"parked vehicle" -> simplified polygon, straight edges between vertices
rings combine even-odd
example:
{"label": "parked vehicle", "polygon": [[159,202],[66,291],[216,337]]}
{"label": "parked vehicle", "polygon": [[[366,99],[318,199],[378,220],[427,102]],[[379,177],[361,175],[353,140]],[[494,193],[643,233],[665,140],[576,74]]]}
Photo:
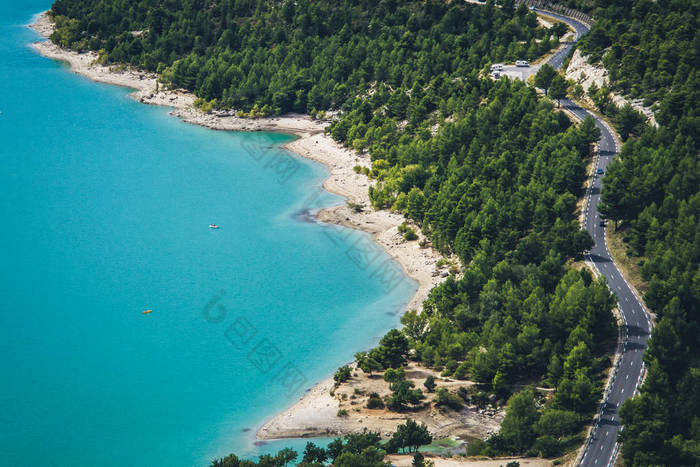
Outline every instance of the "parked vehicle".
{"label": "parked vehicle", "polygon": [[519,67],[528,67],[530,66],[528,61],[526,60],[517,60],[516,62],[516,66]]}

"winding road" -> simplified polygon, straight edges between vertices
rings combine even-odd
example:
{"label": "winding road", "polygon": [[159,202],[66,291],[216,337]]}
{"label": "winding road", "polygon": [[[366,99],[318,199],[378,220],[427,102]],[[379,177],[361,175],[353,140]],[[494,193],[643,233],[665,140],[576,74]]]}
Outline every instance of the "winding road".
{"label": "winding road", "polygon": [[[635,394],[644,372],[643,354],[652,326],[646,311],[612,259],[606,243],[605,230],[598,209],[602,184],[602,175],[595,175],[587,196],[584,225],[595,241],[595,245],[590,251],[589,259],[600,274],[606,278],[608,285],[618,300],[618,308],[624,323],[621,353],[614,366],[612,379],[606,389],[600,415],[587,440],[583,456],[578,459],[582,466],[607,466],[613,464],[618,451],[617,435],[624,428],[620,425],[619,408],[624,400]],[[604,172],[619,150],[618,144],[607,124],[598,117],[567,99],[562,99],[560,103],[578,118],[582,119],[590,115],[595,119],[596,125],[601,131],[598,154],[595,160],[595,173],[600,169]],[[560,68],[564,60],[579,38],[590,30],[588,26],[578,21],[546,10],[545,14],[565,22],[575,29],[576,33],[575,39],[552,56],[547,62],[556,68]]]}

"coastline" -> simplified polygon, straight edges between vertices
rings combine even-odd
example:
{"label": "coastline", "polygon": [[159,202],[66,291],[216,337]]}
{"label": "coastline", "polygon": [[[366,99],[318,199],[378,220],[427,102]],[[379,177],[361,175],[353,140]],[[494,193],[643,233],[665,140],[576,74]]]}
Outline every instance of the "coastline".
{"label": "coastline", "polygon": [[[336,437],[368,430],[379,432],[383,439],[388,439],[395,430],[409,418],[419,423],[425,423],[436,440],[449,437],[463,441],[476,438],[484,438],[498,431],[504,415],[502,408],[492,406],[486,410],[481,410],[475,405],[467,405],[460,410],[445,410],[432,404],[411,411],[395,412],[384,409],[367,409],[367,394],[376,392],[382,397],[388,397],[391,393],[389,384],[378,375],[369,376],[358,370],[355,365],[351,365],[353,370],[351,379],[335,389],[333,377],[327,378],[313,388],[296,404],[267,422],[257,431],[257,438],[263,440],[286,438]],[[461,387],[468,388],[473,386],[474,382],[441,377],[438,371],[423,367],[415,363],[409,363],[406,367],[406,380],[421,388],[427,376],[433,375],[438,387],[454,391]],[[338,416],[340,410],[345,411],[346,415]],[[428,400],[432,399],[432,395],[427,393]]]}
{"label": "coastline", "polygon": [[[369,155],[359,154],[340,145],[324,132],[327,122],[316,121],[304,115],[292,115],[255,119],[240,118],[225,112],[206,114],[194,107],[195,96],[187,91],[163,89],[157,85],[157,75],[130,67],[101,65],[96,62],[97,56],[95,52],[80,53],[65,49],[47,40],[33,43],[32,47],[43,56],[68,63],[72,72],[86,77],[94,81],[131,88],[130,97],[144,104],[172,107],[170,114],[190,123],[216,130],[237,131],[265,131],[286,133],[298,136],[295,140],[284,145],[285,149],[325,165],[329,171],[329,176],[323,183],[323,188],[365,208],[360,213],[343,205],[321,209],[314,216],[321,222],[335,224],[369,233],[384,250],[401,265],[406,275],[419,283],[416,292],[404,311],[420,308],[432,288],[446,279],[448,272],[438,270],[436,263],[443,256],[430,247],[422,248],[418,243],[426,239],[417,228],[419,240],[406,242],[396,228],[406,220],[401,214],[371,209],[368,188],[376,182],[353,170],[354,166],[371,167]],[[334,382],[332,376],[311,387],[294,405],[265,423],[256,434],[257,439],[270,439],[336,435],[361,431],[362,422],[344,422],[337,417],[338,401],[328,393]],[[46,39],[53,33],[54,26],[46,11],[35,17],[34,24],[28,25]],[[394,420],[397,425],[402,418]]]}

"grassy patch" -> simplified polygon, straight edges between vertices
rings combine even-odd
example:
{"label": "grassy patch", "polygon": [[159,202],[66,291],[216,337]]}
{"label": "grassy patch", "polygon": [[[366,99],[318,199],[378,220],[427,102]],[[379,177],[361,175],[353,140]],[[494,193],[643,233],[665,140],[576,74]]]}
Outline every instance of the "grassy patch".
{"label": "grassy patch", "polygon": [[606,228],[606,239],[609,250],[614,260],[629,283],[643,296],[647,289],[648,284],[642,278],[640,262],[644,259],[641,257],[629,255],[626,245],[623,240],[627,227],[620,227],[616,230],[612,225],[612,221],[608,221],[608,228]]}
{"label": "grassy patch", "polygon": [[424,453],[430,453],[443,456],[450,456],[461,453],[464,453],[466,443],[460,440],[456,440],[450,437],[433,441],[430,445],[421,446],[420,451]]}

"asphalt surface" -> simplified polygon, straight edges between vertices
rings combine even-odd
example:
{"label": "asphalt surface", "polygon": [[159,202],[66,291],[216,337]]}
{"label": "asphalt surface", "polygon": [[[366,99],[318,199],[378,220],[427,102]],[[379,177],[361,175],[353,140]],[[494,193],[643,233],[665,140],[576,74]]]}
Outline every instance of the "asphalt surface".
{"label": "asphalt surface", "polygon": [[[606,466],[613,464],[618,450],[617,435],[623,428],[620,424],[618,410],[624,400],[635,394],[644,372],[644,364],[642,358],[652,326],[647,313],[612,259],[606,243],[605,234],[605,227],[600,225],[602,220],[598,211],[603,175],[596,174],[588,193],[585,216],[585,227],[595,241],[594,247],[590,250],[590,259],[600,274],[606,278],[608,285],[616,297],[624,323],[622,352],[614,368],[614,376],[605,393],[599,418],[586,442],[586,447],[580,465],[587,466]],[[609,128],[601,119],[567,99],[562,99],[560,103],[580,119],[590,115],[595,119],[596,125],[601,131],[601,138],[599,142],[599,152],[595,160],[595,171],[601,168],[604,173],[608,165],[619,151],[619,147]],[[587,26],[575,20],[550,12],[545,14],[564,21],[576,30],[576,39],[553,55],[548,62],[556,68],[560,68],[569,52],[579,38],[589,32]]]}

